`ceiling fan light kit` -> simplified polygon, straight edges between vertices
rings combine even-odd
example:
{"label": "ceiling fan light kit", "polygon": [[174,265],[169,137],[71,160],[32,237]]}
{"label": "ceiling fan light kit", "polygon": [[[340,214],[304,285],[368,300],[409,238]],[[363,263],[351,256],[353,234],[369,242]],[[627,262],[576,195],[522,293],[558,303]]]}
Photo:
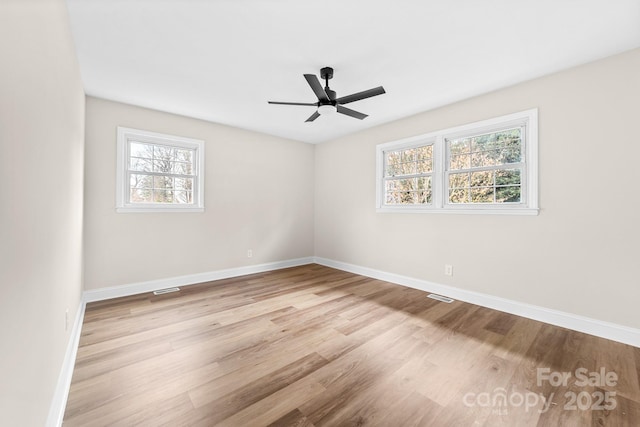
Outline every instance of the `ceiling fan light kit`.
{"label": "ceiling fan light kit", "polygon": [[321,115],[328,115],[333,114],[337,112],[337,110],[336,106],[328,104],[324,104],[326,105],[322,105],[318,106],[317,112]]}
{"label": "ceiling fan light kit", "polygon": [[329,88],[329,79],[333,78],[334,69],[330,67],[325,67],[320,70],[320,76],[325,82],[325,87],[323,88],[317,76],[313,74],[303,74],[306,80],[318,99],[315,103],[284,102],[274,101],[268,101],[269,104],[305,106],[316,106],[317,109],[305,122],[312,122],[321,115],[326,115],[339,113],[361,120],[367,117],[367,115],[343,106],[345,104],[368,98],[386,93],[382,86],[338,98],[337,93]]}

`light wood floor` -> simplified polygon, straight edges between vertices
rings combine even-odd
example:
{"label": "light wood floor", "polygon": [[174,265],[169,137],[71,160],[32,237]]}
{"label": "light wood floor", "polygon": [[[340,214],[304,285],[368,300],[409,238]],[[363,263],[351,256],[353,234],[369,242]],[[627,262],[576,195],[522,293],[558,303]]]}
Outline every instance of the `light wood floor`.
{"label": "light wood floor", "polygon": [[[423,292],[316,265],[312,265],[185,287],[181,292],[158,297],[148,294],[88,304],[63,426],[391,426],[640,426],[640,349],[461,302],[448,304],[429,299]],[[574,374],[565,386],[553,387],[547,380],[538,385],[538,368],[548,368],[550,372],[599,371],[601,367],[618,375],[616,385],[578,386]],[[615,410],[590,410],[597,397],[614,391]],[[565,409],[572,393],[579,397],[575,410]],[[548,411],[540,413],[546,402],[535,394],[541,394],[550,401]],[[530,401],[529,409],[521,398]]]}

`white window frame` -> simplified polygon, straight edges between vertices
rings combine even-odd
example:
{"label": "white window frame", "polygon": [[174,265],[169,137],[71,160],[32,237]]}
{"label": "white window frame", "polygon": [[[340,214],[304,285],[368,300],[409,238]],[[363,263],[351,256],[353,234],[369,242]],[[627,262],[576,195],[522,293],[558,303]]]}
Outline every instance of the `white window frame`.
{"label": "white window frame", "polygon": [[[195,139],[124,127],[117,127],[117,151],[116,192],[116,212],[121,213],[166,212],[204,212],[204,141]],[[129,186],[129,146],[130,141],[193,149],[195,158],[193,163],[194,171],[194,181],[193,204],[133,203],[129,202],[130,191]]]}
{"label": "white window frame", "polygon": [[[538,108],[528,110],[425,134],[376,145],[376,211],[383,213],[438,213],[535,215],[539,214],[538,199]],[[521,176],[521,203],[498,203],[456,204],[448,203],[448,179],[447,160],[448,154],[445,139],[457,138],[502,130],[521,126],[523,130],[521,137],[524,145],[524,160],[522,168],[524,172]],[[385,205],[385,195],[384,159],[386,152],[432,144],[433,148],[432,203],[428,205]]]}

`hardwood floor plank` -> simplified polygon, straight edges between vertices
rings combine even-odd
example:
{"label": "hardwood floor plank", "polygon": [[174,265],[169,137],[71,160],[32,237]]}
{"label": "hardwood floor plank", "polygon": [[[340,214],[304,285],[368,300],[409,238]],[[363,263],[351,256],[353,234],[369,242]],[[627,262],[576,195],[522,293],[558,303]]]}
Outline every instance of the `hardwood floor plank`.
{"label": "hardwood floor plank", "polygon": [[[220,427],[255,426],[263,426],[271,424],[296,408],[306,401],[315,397],[322,393],[325,389],[319,384],[308,380],[307,377],[290,385],[259,401],[228,418],[220,423],[214,425]],[[207,422],[194,424],[196,426],[211,426]]]}
{"label": "hardwood floor plank", "polygon": [[383,334],[378,336],[352,351],[345,354],[314,373],[310,376],[315,379],[326,388],[326,391],[313,400],[306,403],[299,408],[315,426],[328,425],[334,415],[350,405],[351,401],[374,384],[380,375],[385,375],[402,367],[394,356],[393,348],[404,348],[403,340],[413,340],[410,336],[416,329],[411,326],[405,326],[401,324]]}
{"label": "hardwood floor plank", "polygon": [[[279,369],[273,370],[266,375],[208,402],[204,404],[201,393],[198,399],[192,399],[196,412],[200,413],[203,420],[210,424],[214,424],[227,418],[255,403],[290,385],[329,363],[314,352]],[[216,397],[208,394],[207,398]]]}
{"label": "hardwood floor plank", "polygon": [[517,321],[517,317],[506,313],[500,313],[492,315],[493,319],[484,327],[490,331],[501,335],[505,335],[510,331]]}
{"label": "hardwood floor plank", "polygon": [[379,421],[379,425],[385,427],[395,427],[399,426],[414,427],[425,427],[438,426],[442,425],[439,421],[441,412],[443,408],[434,402],[425,397],[421,393],[413,392],[398,401],[393,402],[386,415]]}
{"label": "hardwood floor plank", "polygon": [[312,423],[297,409],[295,409],[267,426],[268,427],[282,427],[286,426],[291,427],[314,427]]}

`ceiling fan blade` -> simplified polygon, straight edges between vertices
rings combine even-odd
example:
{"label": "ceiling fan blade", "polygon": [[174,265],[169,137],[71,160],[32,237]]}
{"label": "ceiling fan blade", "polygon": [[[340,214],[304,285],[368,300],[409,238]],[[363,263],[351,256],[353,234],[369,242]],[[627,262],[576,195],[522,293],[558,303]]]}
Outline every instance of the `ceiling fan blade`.
{"label": "ceiling fan blade", "polygon": [[326,102],[330,102],[330,100],[322,86],[316,75],[312,74],[304,74],[304,76],[310,86],[316,95],[319,101]]}
{"label": "ceiling fan blade", "polygon": [[320,116],[320,115],[317,111],[313,113],[305,122],[312,122]]}
{"label": "ceiling fan blade", "polygon": [[367,115],[348,108],[341,106],[342,105],[337,105],[337,112],[343,114],[356,118],[361,120],[367,117],[369,116]]}
{"label": "ceiling fan blade", "polygon": [[382,86],[375,88],[353,94],[342,97],[337,99],[336,102],[339,104],[345,104],[356,101],[368,98],[386,93],[383,87]]}
{"label": "ceiling fan blade", "polygon": [[268,101],[269,104],[285,105],[289,105],[308,106],[316,106],[319,104],[315,103],[306,103],[288,102],[284,102]]}

